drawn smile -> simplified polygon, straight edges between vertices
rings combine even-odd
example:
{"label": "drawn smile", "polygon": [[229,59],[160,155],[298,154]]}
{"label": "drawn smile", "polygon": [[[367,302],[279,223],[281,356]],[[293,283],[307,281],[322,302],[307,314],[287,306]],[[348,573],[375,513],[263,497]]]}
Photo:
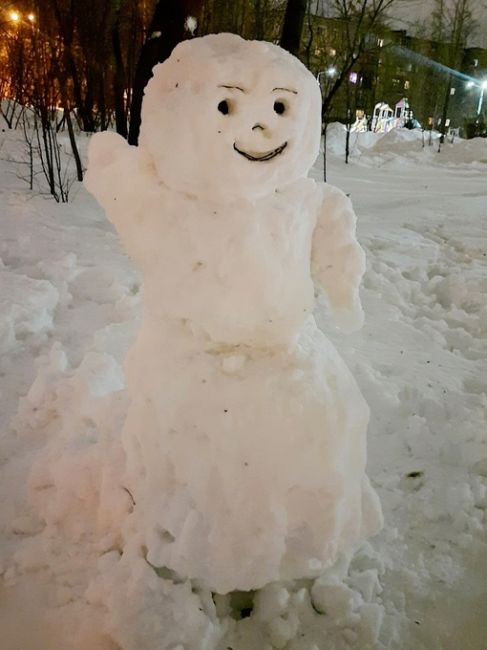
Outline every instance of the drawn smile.
{"label": "drawn smile", "polygon": [[233,145],[234,150],[247,159],[251,161],[256,161],[261,162],[268,161],[274,158],[282,153],[287,146],[287,141],[275,149],[269,152],[259,153],[250,153],[242,150],[238,148],[236,144]]}

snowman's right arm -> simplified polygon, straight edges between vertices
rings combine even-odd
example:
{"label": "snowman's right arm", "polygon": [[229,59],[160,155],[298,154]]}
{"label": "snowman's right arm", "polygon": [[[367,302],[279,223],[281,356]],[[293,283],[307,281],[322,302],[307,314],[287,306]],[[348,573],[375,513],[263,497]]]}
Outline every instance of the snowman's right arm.
{"label": "snowman's right arm", "polygon": [[92,136],[88,149],[88,166],[85,176],[84,183],[89,192],[93,194],[104,209],[111,212],[112,204],[122,198],[129,198],[131,188],[133,187],[132,178],[134,158],[136,153],[121,136],[112,132],[102,132]]}
{"label": "snowman's right arm", "polygon": [[88,150],[88,167],[85,177],[85,185],[104,209],[108,218],[116,228],[129,254],[134,255],[138,237],[144,229],[145,204],[159,184],[150,155],[143,148],[130,146],[121,136],[112,132],[104,132],[93,135]]}

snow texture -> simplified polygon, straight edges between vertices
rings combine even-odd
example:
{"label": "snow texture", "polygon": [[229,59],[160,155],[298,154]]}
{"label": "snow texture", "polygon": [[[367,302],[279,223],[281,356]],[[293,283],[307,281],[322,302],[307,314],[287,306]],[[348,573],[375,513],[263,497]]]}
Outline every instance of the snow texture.
{"label": "snow texture", "polygon": [[[487,379],[485,373],[487,323],[486,184],[487,141],[454,141],[438,154],[436,146],[422,148],[420,137],[410,143],[408,153],[399,136],[383,154],[355,150],[350,164],[344,165],[343,129],[335,124],[330,132],[342,133],[336,156],[328,151],[328,178],[351,194],[359,214],[358,237],[367,254],[367,269],[361,291],[367,317],[363,329],[346,337],[334,328],[325,304],[319,299],[315,313],[328,338],[339,347],[372,409],[369,430],[369,471],[386,513],[382,532],[314,579],[274,582],[257,591],[213,595],[195,580],[185,581],[166,568],[153,572],[134,536],[128,548],[120,531],[133,503],[123,484],[123,453],[119,437],[128,406],[121,363],[136,334],[141,311],[140,278],[98,204],[79,186],[70,204],[58,205],[28,193],[8,162],[0,158],[0,209],[3,287],[20,287],[15,293],[4,288],[2,315],[8,330],[16,334],[0,357],[0,625],[2,650],[177,650],[372,650],[484,650],[487,633],[487,545],[487,439],[486,435]],[[20,132],[0,132],[0,146],[18,160],[24,142]],[[11,304],[36,305],[21,321],[32,324],[21,329],[5,315],[17,313]],[[36,282],[19,284],[18,277],[42,282],[44,302],[40,300]],[[40,328],[34,324],[43,307],[48,317]],[[310,173],[322,179],[320,160]],[[466,151],[477,151],[477,158],[467,158]],[[80,137],[82,151],[89,139]],[[236,358],[227,367],[239,366]]]}
{"label": "snow texture", "polygon": [[169,60],[156,67],[144,100],[139,148],[132,148],[114,134],[95,135],[90,146],[86,185],[104,207],[128,251],[142,271],[144,283],[143,322],[125,363],[130,405],[122,433],[127,466],[123,484],[136,502],[125,528],[125,562],[129,549],[142,554],[150,565],[196,580],[216,593],[256,589],[274,581],[315,576],[382,526],[379,502],[365,474],[368,407],[344,362],[314,322],[314,282],[324,290],[338,326],[348,333],[364,323],[358,288],[365,269],[365,256],[355,237],[355,216],[348,197],[335,188],[319,184],[306,176],[319,150],[321,100],[317,81],[297,59],[276,46],[222,33],[178,44]]}

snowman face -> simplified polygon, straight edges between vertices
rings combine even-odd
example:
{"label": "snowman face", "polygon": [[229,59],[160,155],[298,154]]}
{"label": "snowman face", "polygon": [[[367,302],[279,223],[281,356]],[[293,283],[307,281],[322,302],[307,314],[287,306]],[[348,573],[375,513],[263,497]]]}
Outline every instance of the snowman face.
{"label": "snowman face", "polygon": [[187,41],[176,48],[168,61],[158,66],[148,88],[142,115],[141,145],[149,149],[161,180],[172,189],[213,199],[251,198],[262,196],[282,187],[306,174],[317,155],[320,135],[320,116],[321,100],[318,86],[313,77],[299,61],[276,46],[260,42],[248,42],[234,35],[222,34]]}
{"label": "snowman face", "polygon": [[[250,132],[245,133],[245,124],[241,138],[236,137],[233,143],[233,150],[250,162],[267,163],[283,153],[289,145],[291,131],[288,127],[296,110],[297,100],[292,104],[289,97],[298,95],[298,91],[288,88],[276,87],[267,91],[267,98],[263,97],[260,119],[250,126]],[[231,132],[241,130],[236,128],[238,112],[251,111],[256,102],[257,92],[253,89],[249,91],[241,86],[223,84],[219,87],[231,92],[229,98],[220,101],[217,108],[221,115],[228,116],[221,127]],[[274,148],[265,150],[279,136],[288,138]],[[251,95],[247,99],[238,94]],[[272,103],[272,110],[275,116],[269,110]],[[266,94],[264,87],[262,95]],[[264,106],[265,102],[269,106]],[[276,119],[275,115],[280,117]]]}

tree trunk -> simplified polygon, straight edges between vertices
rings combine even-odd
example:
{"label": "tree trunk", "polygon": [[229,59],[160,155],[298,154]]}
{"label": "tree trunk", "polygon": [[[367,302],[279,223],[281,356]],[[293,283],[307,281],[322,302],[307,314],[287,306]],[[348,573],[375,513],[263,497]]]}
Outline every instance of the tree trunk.
{"label": "tree trunk", "polygon": [[113,84],[115,113],[116,129],[117,133],[126,139],[128,135],[126,110],[124,98],[125,82],[125,73],[122,55],[120,36],[120,6],[118,6],[112,29],[112,42],[115,67]]}
{"label": "tree trunk", "polygon": [[75,34],[74,25],[75,21],[74,6],[71,4],[68,11],[63,11],[61,3],[57,0],[53,4],[59,35],[63,45],[62,49],[63,63],[65,71],[70,75],[72,82],[72,88],[76,109],[84,131],[91,132],[95,132],[95,124],[92,111],[83,97],[82,86],[83,88],[83,82],[80,78],[77,64],[74,53],[74,44]]}
{"label": "tree trunk", "polygon": [[152,76],[152,70],[154,66],[168,58],[176,45],[181,41],[191,36],[184,26],[189,15],[199,16],[203,0],[159,0],[155,8],[155,12],[148,31],[148,36],[143,44],[139,59],[136,67],[130,113],[130,123],[128,139],[130,144],[137,145],[140,130],[142,101],[145,87]]}
{"label": "tree trunk", "polygon": [[452,78],[450,74],[447,83],[443,107],[441,122],[441,135],[439,141],[438,154],[441,150],[441,146],[444,142],[447,129],[446,123],[451,92],[451,88]]}
{"label": "tree trunk", "polygon": [[263,8],[262,3],[263,5],[263,0],[254,0],[255,24],[255,34],[254,36],[256,40],[264,40],[264,21]]}
{"label": "tree trunk", "polygon": [[326,184],[327,180],[327,132],[328,124],[326,121],[323,125],[323,176],[323,180]]}
{"label": "tree trunk", "polygon": [[77,173],[77,179],[79,182],[83,182],[83,170],[79,152],[74,131],[70,113],[69,109],[66,105],[64,108],[64,116],[68,129],[69,138],[75,162]]}
{"label": "tree trunk", "polygon": [[349,73],[352,69],[359,57],[355,56],[346,61],[344,65],[339,74],[336,78],[331,88],[323,98],[322,107],[322,118],[324,119],[330,108],[334,98],[343,84],[347,78]]}
{"label": "tree trunk", "polygon": [[307,6],[307,0],[288,0],[284,20],[280,44],[282,48],[297,56],[299,53],[302,33]]}

